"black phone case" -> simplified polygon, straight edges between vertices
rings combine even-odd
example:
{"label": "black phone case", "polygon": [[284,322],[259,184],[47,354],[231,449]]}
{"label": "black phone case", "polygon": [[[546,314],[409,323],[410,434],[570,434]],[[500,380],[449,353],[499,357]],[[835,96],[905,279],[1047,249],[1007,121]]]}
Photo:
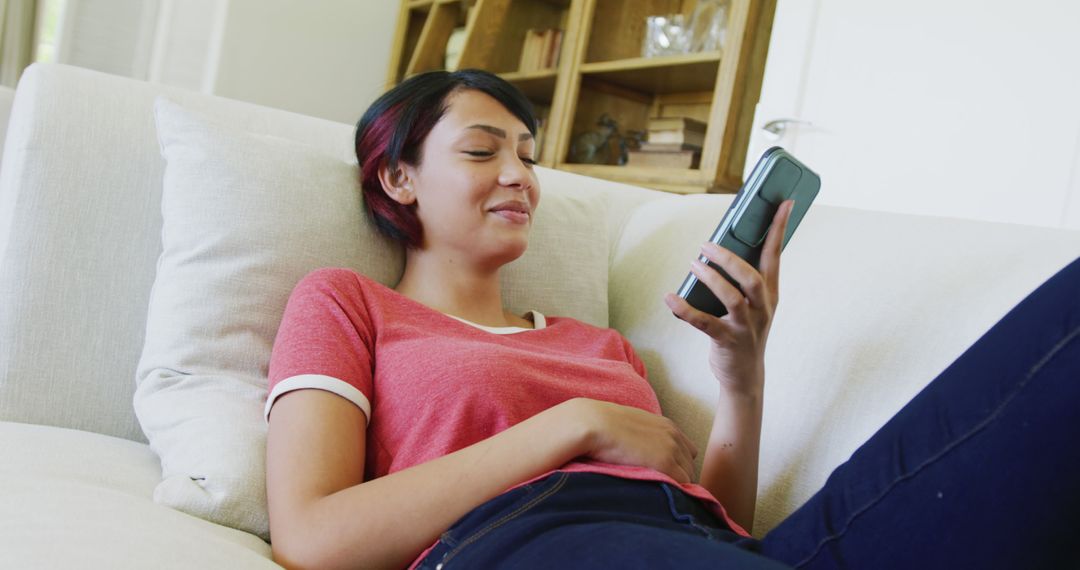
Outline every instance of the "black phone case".
{"label": "black phone case", "polygon": [[[785,233],[782,248],[786,246],[820,189],[820,177],[780,147],[773,147],[764,152],[709,240],[733,252],[756,268],[759,264],[763,244],[776,211],[785,200],[794,199],[795,203]],[[707,313],[720,317],[727,314],[726,308],[712,293],[705,284],[690,272],[677,293],[692,306]],[[699,260],[714,268],[726,279],[742,292],[740,285],[720,267],[700,255]]]}

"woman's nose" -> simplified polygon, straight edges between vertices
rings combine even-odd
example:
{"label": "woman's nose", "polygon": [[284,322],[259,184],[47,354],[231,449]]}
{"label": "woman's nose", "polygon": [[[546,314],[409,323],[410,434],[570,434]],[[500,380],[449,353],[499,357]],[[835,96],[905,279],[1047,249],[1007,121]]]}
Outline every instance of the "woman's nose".
{"label": "woman's nose", "polygon": [[500,184],[504,186],[526,188],[531,186],[532,172],[523,161],[523,160],[515,155],[503,161],[499,179]]}

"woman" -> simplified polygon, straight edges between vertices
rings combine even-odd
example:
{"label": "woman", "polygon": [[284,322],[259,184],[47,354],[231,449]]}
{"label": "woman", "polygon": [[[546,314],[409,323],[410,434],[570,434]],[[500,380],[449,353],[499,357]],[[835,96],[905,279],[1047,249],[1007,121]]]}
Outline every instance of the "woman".
{"label": "woman", "polygon": [[297,284],[286,309],[271,360],[267,481],[274,559],[286,567],[441,568],[545,567],[732,568],[1030,567],[1076,559],[1077,549],[1067,543],[1071,509],[1077,508],[1080,459],[1068,419],[1078,412],[1076,371],[1080,369],[1080,263],[1073,263],[1014,310],[836,471],[819,494],[760,541],[748,536],[754,512],[766,340],[778,299],[780,242],[792,204],[780,207],[764,247],[759,271],[719,247],[704,245],[701,252],[740,282],[745,296],[705,265],[691,266],[730,311],[722,320],[697,311],[671,293],[664,300],[675,314],[711,336],[709,363],[722,391],[699,479],[694,472],[695,446],[663,415],[632,347],[620,334],[566,318],[511,314],[501,304],[499,270],[524,252],[540,192],[533,169],[535,124],[527,99],[495,75],[471,70],[423,74],[407,80],[375,102],[358,124],[356,142],[366,205],[377,228],[406,247],[406,271],[393,290],[346,269],[319,269]]}

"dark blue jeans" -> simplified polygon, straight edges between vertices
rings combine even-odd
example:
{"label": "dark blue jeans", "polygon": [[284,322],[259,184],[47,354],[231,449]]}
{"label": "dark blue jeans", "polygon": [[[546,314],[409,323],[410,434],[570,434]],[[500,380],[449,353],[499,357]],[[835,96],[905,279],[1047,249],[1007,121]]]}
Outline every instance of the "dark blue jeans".
{"label": "dark blue jeans", "polygon": [[691,497],[666,484],[625,480],[597,474],[560,472],[504,494],[474,509],[447,531],[421,568],[642,568],[843,568],[847,569],[974,568],[1080,568],[1080,328],[1080,258],[1046,282],[996,324],[830,475],[822,490],[760,540],[740,537]]}

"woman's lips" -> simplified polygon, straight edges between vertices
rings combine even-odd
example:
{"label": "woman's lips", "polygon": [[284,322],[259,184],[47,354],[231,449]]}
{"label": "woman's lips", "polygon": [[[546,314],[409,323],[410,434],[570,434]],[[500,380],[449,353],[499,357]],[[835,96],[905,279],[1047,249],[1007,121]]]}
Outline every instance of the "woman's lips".
{"label": "woman's lips", "polygon": [[523,212],[511,210],[497,210],[492,212],[493,213],[512,223],[519,224],[527,224],[529,220],[529,215]]}

